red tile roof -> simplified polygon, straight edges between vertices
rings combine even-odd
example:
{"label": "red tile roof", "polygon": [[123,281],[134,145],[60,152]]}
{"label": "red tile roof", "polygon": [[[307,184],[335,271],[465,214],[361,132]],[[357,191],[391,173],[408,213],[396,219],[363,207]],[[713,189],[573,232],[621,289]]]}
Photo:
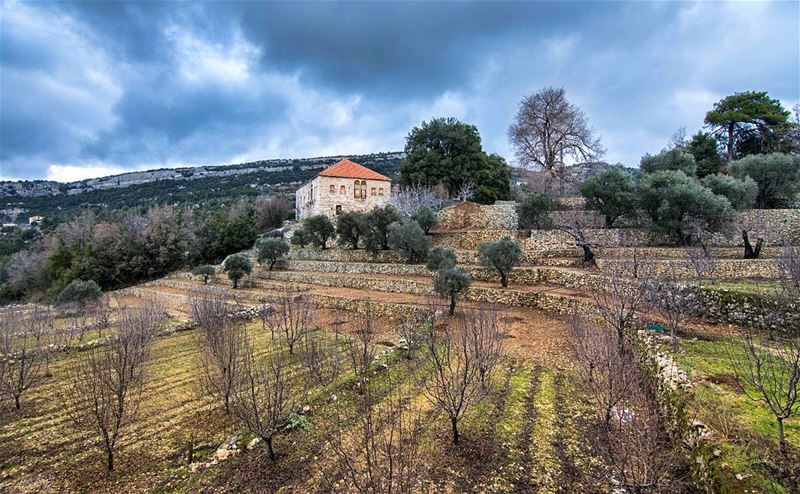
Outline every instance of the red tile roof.
{"label": "red tile roof", "polygon": [[318,176],[330,177],[353,178],[369,180],[378,180],[389,181],[389,178],[361,165],[347,159],[343,159],[322,171]]}

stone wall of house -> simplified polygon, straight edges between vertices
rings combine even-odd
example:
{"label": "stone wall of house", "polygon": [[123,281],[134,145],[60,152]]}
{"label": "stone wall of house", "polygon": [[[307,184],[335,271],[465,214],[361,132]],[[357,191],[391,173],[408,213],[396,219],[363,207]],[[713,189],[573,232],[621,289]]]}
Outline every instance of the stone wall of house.
{"label": "stone wall of house", "polygon": [[363,180],[366,184],[366,198],[355,198],[355,183],[363,181],[350,178],[345,178],[318,176],[296,191],[296,207],[297,219],[303,219],[312,216],[322,214],[332,217],[336,215],[338,205],[342,212],[355,211],[366,211],[387,204],[391,193],[391,182],[378,180]]}
{"label": "stone wall of house", "polygon": [[516,230],[518,226],[518,218],[514,202],[508,201],[499,201],[492,205],[483,205],[471,202],[464,202],[457,205],[442,209],[438,214],[438,222],[433,231],[439,232],[482,229],[499,230]]}

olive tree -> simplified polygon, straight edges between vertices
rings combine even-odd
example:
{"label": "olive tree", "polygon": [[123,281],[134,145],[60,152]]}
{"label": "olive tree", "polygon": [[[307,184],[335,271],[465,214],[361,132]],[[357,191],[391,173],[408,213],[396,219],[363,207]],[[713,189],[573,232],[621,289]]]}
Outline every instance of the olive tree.
{"label": "olive tree", "polygon": [[336,228],[339,245],[343,247],[349,247],[353,249],[357,249],[366,229],[366,213],[355,211],[353,212],[345,212],[337,216],[336,221]]}
{"label": "olive tree", "polygon": [[478,249],[479,259],[479,263],[484,267],[497,270],[500,276],[502,287],[508,287],[508,277],[511,271],[519,262],[522,255],[522,250],[519,242],[507,237],[495,242],[486,242],[481,244]]}
{"label": "olive tree", "polygon": [[277,238],[266,238],[259,243],[257,248],[258,250],[257,258],[260,263],[264,264],[269,263],[269,270],[272,270],[278,260],[289,252],[289,246],[283,239]]}
{"label": "olive tree", "polygon": [[234,289],[238,288],[238,283],[240,279],[252,272],[252,263],[246,255],[241,253],[232,255],[225,259],[223,266],[224,271],[226,272],[229,278],[233,283],[233,287]]}
{"label": "olive tree", "polygon": [[729,168],[731,175],[740,179],[748,177],[755,181],[758,187],[758,193],[756,199],[756,206],[765,209],[787,207],[792,207],[798,199],[797,195],[800,188],[800,156],[785,154],[775,153],[767,155],[755,155],[747,156],[732,163]]}
{"label": "olive tree", "polygon": [[587,209],[595,210],[604,216],[606,226],[611,229],[616,219],[636,211],[637,206],[633,180],[632,181],[630,174],[617,167],[590,177],[581,185],[580,192],[586,200]]}
{"label": "olive tree", "polygon": [[728,199],[734,209],[739,210],[743,210],[751,208],[755,203],[758,192],[758,187],[754,180],[747,175],[741,180],[728,175],[718,174],[712,174],[704,177],[701,182],[703,186],[711,190],[714,194],[725,197]]}
{"label": "olive tree", "polygon": [[202,276],[204,285],[208,283],[209,277],[215,275],[216,271],[215,267],[211,265],[202,265],[195,267],[192,271],[193,276]]}
{"label": "olive tree", "polygon": [[693,221],[699,220],[704,221],[707,231],[720,231],[733,220],[733,210],[727,198],[716,195],[709,189],[701,185],[694,179],[689,177],[682,171],[669,170],[657,172],[643,176],[638,185],[641,206],[650,218],[656,231],[675,235],[681,244],[685,244],[687,240],[686,233]]}
{"label": "olive tree", "polygon": [[443,297],[449,298],[449,315],[454,315],[458,296],[464,294],[471,284],[470,276],[462,269],[454,266],[444,266],[437,271],[434,280],[434,291],[439,295]]}
{"label": "olive tree", "polygon": [[666,149],[655,155],[646,154],[642,158],[640,164],[640,169],[646,173],[654,173],[660,171],[682,171],[688,176],[692,177],[696,175],[697,167],[693,155],[683,148],[679,147],[670,149]]}
{"label": "olive tree", "polygon": [[418,223],[427,236],[430,232],[431,228],[435,226],[438,221],[435,211],[431,207],[424,205],[417,210],[411,217],[415,221]]}
{"label": "olive tree", "polygon": [[457,262],[456,252],[451,248],[440,246],[435,246],[429,253],[428,260],[426,264],[426,268],[431,271],[437,271],[455,266]]}
{"label": "olive tree", "polygon": [[326,250],[329,239],[333,238],[336,232],[334,225],[330,219],[324,215],[316,215],[305,220],[302,228],[307,239],[321,250]]}
{"label": "olive tree", "polygon": [[372,209],[366,216],[366,229],[364,235],[365,246],[370,253],[375,253],[381,250],[387,250],[390,248],[389,239],[389,226],[393,223],[401,220],[402,216],[400,212],[389,204],[385,206]]}
{"label": "olive tree", "polygon": [[554,202],[550,197],[544,194],[536,192],[532,192],[523,198],[521,202],[517,204],[517,210],[520,226],[523,228],[545,229],[553,227],[553,223],[549,215],[550,211],[554,208]]}
{"label": "olive tree", "polygon": [[413,220],[406,220],[392,223],[389,227],[389,232],[388,236],[389,244],[392,248],[401,250],[406,253],[408,263],[424,260],[428,253],[430,242],[425,233],[418,223]]}

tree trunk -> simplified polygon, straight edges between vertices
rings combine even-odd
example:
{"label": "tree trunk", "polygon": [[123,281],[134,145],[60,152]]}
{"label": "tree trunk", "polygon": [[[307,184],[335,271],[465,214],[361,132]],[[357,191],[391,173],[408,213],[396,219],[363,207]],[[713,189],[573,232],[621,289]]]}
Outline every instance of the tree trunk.
{"label": "tree trunk", "polygon": [[784,428],[783,419],[782,417],[777,417],[778,431],[780,448],[781,452],[785,455],[787,451],[786,444]]}
{"label": "tree trunk", "polygon": [[458,422],[456,418],[455,417],[451,417],[451,422],[453,437],[453,444],[459,444],[460,439],[459,435],[458,426]]}
{"label": "tree trunk", "polygon": [[734,125],[735,124],[731,123],[728,126],[728,132],[727,153],[727,157],[729,163],[733,161],[734,153],[734,139],[733,135]]}
{"label": "tree trunk", "polygon": [[451,296],[449,311],[449,315],[453,317],[454,313],[456,305],[456,297],[453,293]]}
{"label": "tree trunk", "polygon": [[15,395],[15,406],[16,410],[20,410],[21,405],[20,402],[20,395]]}
{"label": "tree trunk", "polygon": [[587,264],[595,265],[595,256],[592,250],[590,245],[584,244],[580,246],[583,250],[584,255],[583,259],[582,264]]}
{"label": "tree trunk", "polygon": [[744,259],[755,259],[759,257],[761,249],[763,245],[763,238],[757,238],[756,246],[753,248],[749,238],[748,232],[746,230],[742,230],[742,236],[744,244]]}
{"label": "tree trunk", "polygon": [[272,437],[270,437],[266,439],[266,444],[267,442],[269,456],[270,460],[275,460],[276,455],[275,454],[273,447],[272,441],[273,441]]}
{"label": "tree trunk", "polygon": [[276,264],[277,260],[273,260],[270,265],[269,267],[269,271],[272,271],[275,264]]}
{"label": "tree trunk", "polygon": [[204,284],[205,285],[206,285],[208,281],[209,275],[204,275],[204,280],[203,278]]}
{"label": "tree trunk", "polygon": [[112,472],[114,469],[114,453],[112,449],[107,450],[107,471]]}
{"label": "tree trunk", "polygon": [[234,278],[233,281],[233,289],[237,289],[238,285],[238,278]]}
{"label": "tree trunk", "polygon": [[501,283],[503,287],[507,287],[508,285],[508,276],[505,272],[501,271],[500,270],[501,279]]}

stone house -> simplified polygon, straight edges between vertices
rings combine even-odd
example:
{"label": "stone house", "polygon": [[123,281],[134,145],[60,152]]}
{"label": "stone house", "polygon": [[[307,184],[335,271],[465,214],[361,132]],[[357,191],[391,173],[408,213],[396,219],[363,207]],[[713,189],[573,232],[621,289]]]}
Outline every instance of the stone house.
{"label": "stone house", "polygon": [[365,211],[387,204],[391,193],[391,182],[389,178],[361,165],[347,159],[343,159],[320,172],[318,176],[305,184],[295,192],[296,215],[297,221],[308,217],[323,214],[332,218],[343,212],[354,211]]}

